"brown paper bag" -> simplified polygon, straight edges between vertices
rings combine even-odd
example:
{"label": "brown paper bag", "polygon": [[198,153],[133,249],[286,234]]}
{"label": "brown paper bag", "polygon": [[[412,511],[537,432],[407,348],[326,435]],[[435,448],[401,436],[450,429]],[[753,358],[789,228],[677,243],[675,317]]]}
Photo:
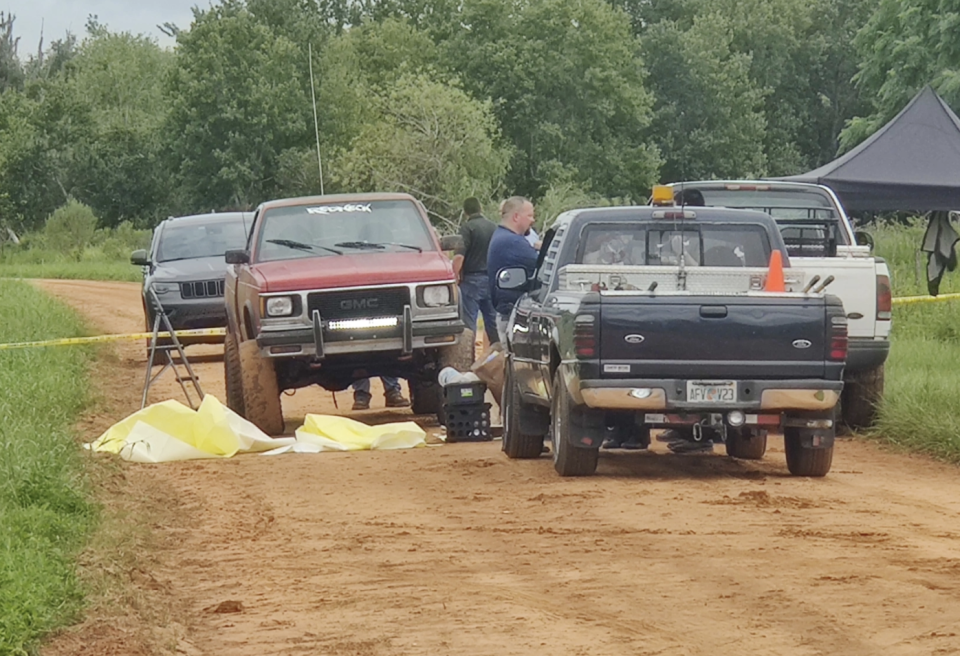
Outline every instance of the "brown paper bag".
{"label": "brown paper bag", "polygon": [[486,350],[480,358],[471,366],[471,370],[485,383],[492,394],[497,404],[502,407],[501,399],[503,394],[505,358],[498,342]]}

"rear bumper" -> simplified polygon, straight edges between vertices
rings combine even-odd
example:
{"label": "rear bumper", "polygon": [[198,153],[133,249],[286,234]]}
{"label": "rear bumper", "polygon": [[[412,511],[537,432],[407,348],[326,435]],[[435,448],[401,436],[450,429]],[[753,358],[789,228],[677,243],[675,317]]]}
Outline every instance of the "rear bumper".
{"label": "rear bumper", "polygon": [[460,319],[412,322],[404,337],[376,338],[368,338],[359,332],[352,339],[325,343],[321,338],[318,343],[316,332],[311,328],[300,328],[263,330],[256,339],[263,356],[277,358],[324,357],[341,354],[354,355],[372,352],[391,351],[401,352],[440,347],[456,344],[465,326]]}
{"label": "rear bumper", "polygon": [[598,380],[581,380],[578,385],[567,385],[573,395],[581,397],[574,400],[592,408],[624,410],[673,410],[703,412],[722,412],[732,410],[755,411],[825,410],[833,408],[839,399],[843,382],[818,379],[794,380],[737,380],[737,402],[708,405],[702,402],[690,402],[686,400],[686,380],[668,379],[621,379],[608,381]]}
{"label": "rear bumper", "polygon": [[882,340],[866,338],[851,338],[848,342],[848,350],[846,364],[846,372],[850,373],[855,372],[866,371],[877,368],[885,362],[889,354],[890,346],[889,340]]}

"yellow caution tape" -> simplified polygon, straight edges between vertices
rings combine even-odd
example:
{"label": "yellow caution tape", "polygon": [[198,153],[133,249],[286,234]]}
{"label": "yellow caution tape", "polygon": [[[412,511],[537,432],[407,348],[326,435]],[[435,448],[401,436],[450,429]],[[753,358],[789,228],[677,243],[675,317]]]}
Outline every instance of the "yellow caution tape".
{"label": "yellow caution tape", "polygon": [[[150,339],[154,336],[152,332],[129,334],[112,334],[88,337],[79,337],[27,342],[0,344],[0,350],[7,350],[40,347],[46,347],[122,341],[134,341],[144,339]],[[178,338],[189,337],[214,336],[225,336],[225,328],[215,328],[213,329],[201,329],[174,331]],[[171,337],[169,332],[163,331],[158,333],[159,338]]]}
{"label": "yellow caution tape", "polygon": [[[0,344],[0,351],[7,350],[40,347],[47,347],[73,345],[119,341],[133,341],[152,338],[153,333],[145,332],[130,334],[114,334],[86,337],[65,338],[50,340]],[[892,298],[892,304],[896,305],[931,302],[946,301],[960,298],[960,293],[950,293],[937,296],[916,296]],[[225,336],[225,328],[215,328],[213,329],[200,329],[176,331],[177,337]],[[170,333],[166,331],[158,333],[159,338],[169,338]]]}
{"label": "yellow caution tape", "polygon": [[951,293],[934,296],[921,296],[901,297],[892,299],[892,304],[895,305],[919,303],[945,301],[960,298],[960,293]]}

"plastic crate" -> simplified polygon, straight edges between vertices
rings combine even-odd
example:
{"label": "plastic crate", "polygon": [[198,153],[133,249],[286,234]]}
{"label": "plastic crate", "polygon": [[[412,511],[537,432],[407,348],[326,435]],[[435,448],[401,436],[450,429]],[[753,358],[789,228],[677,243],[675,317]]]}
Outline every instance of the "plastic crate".
{"label": "plastic crate", "polygon": [[490,416],[490,403],[469,405],[457,404],[443,406],[444,423],[447,429],[446,442],[465,442],[488,441],[492,440]]}
{"label": "plastic crate", "polygon": [[484,403],[487,386],[484,382],[479,381],[468,383],[453,383],[443,386],[443,404],[452,406],[459,405],[479,405]]}

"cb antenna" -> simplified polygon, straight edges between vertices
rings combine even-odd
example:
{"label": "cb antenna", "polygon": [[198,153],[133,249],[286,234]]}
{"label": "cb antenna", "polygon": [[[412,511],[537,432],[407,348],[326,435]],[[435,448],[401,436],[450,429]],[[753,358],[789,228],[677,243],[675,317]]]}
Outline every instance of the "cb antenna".
{"label": "cb antenna", "polygon": [[324,187],[322,161],[320,145],[320,138],[314,76],[312,62],[312,44],[308,43],[309,72],[310,76],[312,101],[317,151],[320,187],[321,195],[324,195]]}

